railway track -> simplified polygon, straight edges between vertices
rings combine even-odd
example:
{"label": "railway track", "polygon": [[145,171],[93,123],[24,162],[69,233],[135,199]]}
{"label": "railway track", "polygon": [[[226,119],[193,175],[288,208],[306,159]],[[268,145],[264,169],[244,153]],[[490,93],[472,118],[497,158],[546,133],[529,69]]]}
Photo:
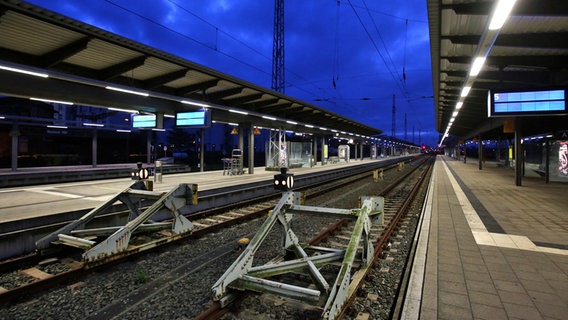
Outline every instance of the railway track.
{"label": "railway track", "polygon": [[[8,303],[22,297],[62,284],[68,283],[82,277],[91,272],[110,267],[122,261],[135,258],[141,254],[137,252],[122,259],[113,260],[107,264],[93,265],[86,264],[81,258],[81,250],[70,249],[56,255],[44,256],[34,254],[0,263],[0,302]],[[253,201],[196,213],[189,216],[194,226],[192,232],[167,243],[163,241],[164,237],[172,237],[167,232],[143,233],[131,241],[134,252],[139,244],[159,249],[163,245],[169,245],[189,239],[196,239],[240,223],[263,216],[273,207],[277,200],[269,199],[261,202]],[[366,178],[372,173],[366,172],[346,179],[308,188],[308,197],[313,197],[326,193],[347,183]],[[399,166],[395,164],[385,168],[385,171],[394,169]]]}
{"label": "railway track", "polygon": [[[401,226],[406,212],[418,193],[430,170],[430,162],[425,170],[418,166],[383,189],[378,195],[385,196],[384,225],[374,225],[370,230],[369,237],[375,248],[372,257],[372,261],[367,265],[361,260],[357,261],[350,277],[354,278],[349,287],[349,294],[337,313],[330,313],[328,306],[324,309],[321,297],[308,303],[300,302],[305,297],[299,294],[301,298],[289,299],[290,293],[282,290],[286,298],[273,293],[280,290],[271,290],[267,293],[255,294],[236,292],[231,293],[231,299],[235,299],[232,305],[222,307],[227,303],[222,300],[212,303],[210,307],[195,319],[255,319],[254,315],[258,313],[258,306],[274,305],[274,309],[283,304],[292,305],[296,316],[307,319],[336,319],[359,313],[357,309],[350,306],[367,297],[358,297],[357,293],[361,290],[367,276],[373,270],[373,266],[378,259],[387,257],[388,251],[392,249],[393,239],[397,232],[414,232],[405,229],[408,225]],[[346,219],[342,219],[332,225],[309,241],[309,246],[305,247],[307,253],[311,247],[318,249],[325,246],[326,252],[337,251],[347,251],[354,231],[355,221]],[[294,286],[298,288],[314,288],[313,274],[295,272],[282,274],[273,278],[282,286]],[[321,276],[329,283],[333,283],[333,276],[341,272],[343,265],[335,263],[320,267]],[[285,257],[280,256],[273,259],[271,263],[285,263]],[[364,247],[359,245],[358,252],[364,251]]]}

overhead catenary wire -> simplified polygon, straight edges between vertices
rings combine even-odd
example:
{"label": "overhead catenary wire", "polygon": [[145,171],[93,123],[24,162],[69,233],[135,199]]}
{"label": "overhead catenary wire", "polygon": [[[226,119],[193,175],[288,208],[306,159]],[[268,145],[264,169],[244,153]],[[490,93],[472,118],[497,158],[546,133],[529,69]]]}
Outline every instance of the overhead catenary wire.
{"label": "overhead catenary wire", "polygon": [[[195,43],[224,56],[241,64],[257,71],[270,77],[272,73],[247,61],[238,58],[224,51],[219,48],[218,39],[215,40],[215,45],[211,45],[169,27],[159,22],[132,10],[117,3],[112,0],[103,0],[106,2],[114,6],[150,23],[165,29],[170,32],[189,40]],[[212,28],[216,29],[216,32],[220,33],[241,44],[247,48],[270,62],[271,58],[242,41],[234,36],[195,14],[172,0],[166,0],[169,2],[178,7],[185,12],[205,23]],[[315,97],[320,97],[321,94],[311,91],[288,81],[286,81],[286,87],[292,87],[309,95]],[[288,72],[304,82],[309,83],[306,78],[286,68],[286,72]],[[330,95],[325,88],[311,84],[318,92],[325,92],[325,95]]]}

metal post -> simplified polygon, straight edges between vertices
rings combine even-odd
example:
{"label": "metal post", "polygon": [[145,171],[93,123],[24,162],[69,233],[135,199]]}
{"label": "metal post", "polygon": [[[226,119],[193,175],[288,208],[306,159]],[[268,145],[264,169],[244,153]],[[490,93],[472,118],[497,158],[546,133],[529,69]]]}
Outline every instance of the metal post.
{"label": "metal post", "polygon": [[248,136],[249,140],[248,159],[248,173],[250,174],[254,174],[254,154],[255,156],[254,147],[254,126],[251,124],[249,128]]}
{"label": "metal post", "polygon": [[312,166],[315,166],[317,163],[317,145],[318,145],[317,141],[317,137],[314,135],[313,134],[312,143],[312,151],[313,161]]}
{"label": "metal post", "polygon": [[550,181],[550,142],[548,139],[545,143],[545,153],[546,151],[545,158],[545,182],[547,185]]}
{"label": "metal post", "polygon": [[11,159],[11,170],[13,171],[17,171],[18,165],[18,157],[19,137],[20,133],[19,128],[17,124],[14,124],[10,133],[12,137]]}
{"label": "metal post", "polygon": [[238,149],[243,150],[244,150],[244,133],[243,131],[245,126],[243,126],[245,125],[241,123],[239,124],[238,137]]}
{"label": "metal post", "polygon": [[96,129],[93,129],[92,138],[92,167],[96,167],[97,165],[97,143],[98,133]]}
{"label": "metal post", "polygon": [[201,136],[200,143],[200,172],[204,172],[204,168],[205,164],[204,162],[205,156],[205,145],[204,132],[205,134],[204,128],[201,128],[200,131],[200,138]]}
{"label": "metal post", "polygon": [[325,136],[322,136],[321,141],[321,163],[323,167],[324,164],[324,150],[325,140]]}
{"label": "metal post", "polygon": [[522,156],[523,154],[521,140],[522,134],[522,130],[521,119],[517,118],[515,121],[515,140],[514,144],[515,150],[515,180],[516,186],[522,186],[522,163],[523,161]]}
{"label": "metal post", "polygon": [[482,137],[480,134],[478,142],[478,158],[479,170],[482,170],[483,168],[483,146]]}
{"label": "metal post", "polygon": [[358,159],[358,155],[357,142],[355,142],[354,149],[354,158],[352,159],[356,160]]}
{"label": "metal post", "polygon": [[152,155],[151,152],[152,152],[151,147],[151,139],[152,131],[148,129],[147,134],[146,144],[147,152],[146,150],[147,156],[147,164],[151,164]]}
{"label": "metal post", "polygon": [[363,141],[361,141],[360,148],[360,158],[362,162],[364,158],[363,153],[363,147],[364,149]]}

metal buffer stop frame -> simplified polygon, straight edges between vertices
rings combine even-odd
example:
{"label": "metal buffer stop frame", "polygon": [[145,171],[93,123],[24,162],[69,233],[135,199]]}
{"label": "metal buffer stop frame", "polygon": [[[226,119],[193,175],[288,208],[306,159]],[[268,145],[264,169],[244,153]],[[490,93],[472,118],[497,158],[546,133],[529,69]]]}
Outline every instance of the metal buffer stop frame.
{"label": "metal buffer stop frame", "polygon": [[[194,226],[179,210],[184,206],[197,204],[198,193],[196,184],[180,184],[168,192],[157,192],[147,190],[144,181],[138,181],[78,219],[44,237],[36,242],[37,250],[43,250],[48,248],[53,244],[61,244],[84,249],[83,260],[87,265],[93,265],[127,255],[133,252],[139,252],[155,246],[157,242],[163,243],[172,241],[193,230]],[[95,219],[101,216],[116,202],[123,202],[130,211],[126,222],[104,227],[89,227],[89,223],[96,223]],[[159,232],[166,238],[135,246],[130,243],[132,234],[140,232]],[[154,200],[154,203],[141,212],[138,205],[142,199]],[[162,216],[168,213],[172,216],[172,221],[157,222],[152,220]]]}
{"label": "metal buffer stop frame", "polygon": [[[303,205],[304,196],[300,193],[291,191],[293,184],[293,177],[284,170],[280,174],[274,176],[275,189],[284,190],[282,197],[270,215],[238,258],[212,287],[213,299],[220,302],[223,307],[229,304],[234,297],[230,293],[230,289],[239,290],[247,290],[264,293],[270,293],[304,301],[323,308],[322,316],[326,319],[335,319],[353,290],[352,280],[363,276],[366,268],[373,259],[374,249],[370,239],[370,232],[373,224],[383,224],[384,197],[361,197],[362,206],[356,209],[340,209]],[[347,249],[330,248],[300,244],[291,224],[294,214],[304,214],[334,216],[356,220]],[[271,263],[253,267],[254,255],[277,222],[283,227],[283,249],[295,254],[295,259]],[[304,273],[307,271],[312,280],[314,289],[278,282],[267,278],[288,273]],[[332,283],[328,283],[320,271],[322,267],[329,264],[340,264],[340,269]],[[357,263],[361,268],[356,268]],[[312,252],[311,256],[306,252]]]}

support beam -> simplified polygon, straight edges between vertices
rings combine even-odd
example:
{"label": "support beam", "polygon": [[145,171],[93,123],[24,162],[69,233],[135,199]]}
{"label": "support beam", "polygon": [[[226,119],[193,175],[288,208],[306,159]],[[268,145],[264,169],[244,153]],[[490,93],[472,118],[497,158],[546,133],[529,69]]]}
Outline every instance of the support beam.
{"label": "support beam", "polygon": [[248,145],[248,173],[250,174],[254,174],[254,166],[255,148],[254,131],[254,127],[252,124],[249,127],[248,138],[249,142]]}
{"label": "support beam", "polygon": [[14,124],[10,133],[11,137],[11,170],[13,171],[17,171],[18,167],[18,160],[19,144],[19,140],[20,132],[18,124]]}

